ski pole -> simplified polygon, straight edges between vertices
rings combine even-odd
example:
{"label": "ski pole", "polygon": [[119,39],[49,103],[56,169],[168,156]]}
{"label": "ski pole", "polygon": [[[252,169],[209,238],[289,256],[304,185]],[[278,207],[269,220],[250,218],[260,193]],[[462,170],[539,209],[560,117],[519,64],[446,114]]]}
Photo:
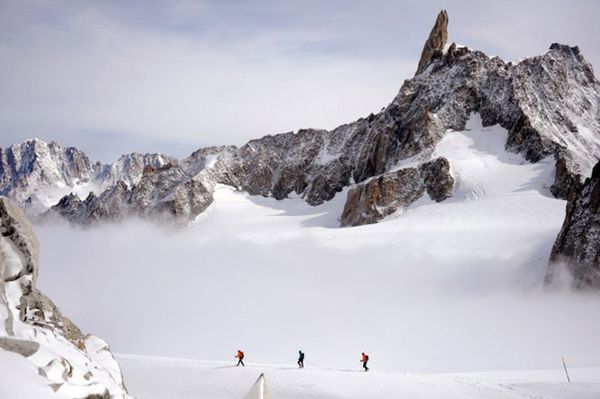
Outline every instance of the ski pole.
{"label": "ski pole", "polygon": [[567,368],[564,357],[561,357],[562,362],[563,364],[567,379],[569,383],[571,382]]}

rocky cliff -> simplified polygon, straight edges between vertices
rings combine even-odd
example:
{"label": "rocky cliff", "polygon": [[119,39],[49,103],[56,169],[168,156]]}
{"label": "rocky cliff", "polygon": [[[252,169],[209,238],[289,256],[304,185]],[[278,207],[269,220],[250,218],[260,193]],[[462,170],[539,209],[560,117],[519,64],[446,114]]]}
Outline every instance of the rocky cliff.
{"label": "rocky cliff", "polygon": [[[346,187],[351,187],[344,215],[373,215],[373,218],[341,216],[342,225],[349,226],[378,221],[372,209],[388,209],[381,214],[387,214],[401,204],[395,196],[356,195],[362,190],[372,193],[376,186],[366,186],[367,182],[390,182],[406,172],[398,172],[409,158],[421,163],[430,162],[436,145],[448,130],[462,131],[471,113],[480,113],[485,126],[499,124],[508,130],[507,150],[522,153],[531,163],[552,156],[556,164],[555,180],[550,192],[557,197],[566,199],[577,184],[590,175],[593,166],[600,158],[600,121],[598,104],[600,85],[594,76],[591,66],[577,48],[553,43],[547,53],[514,64],[453,43],[448,45],[448,14],[443,10],[438,16],[423,50],[416,76],[405,81],[393,101],[380,112],[330,130],[307,129],[264,137],[251,141],[239,148],[231,146],[200,149],[184,160],[139,161],[135,178],[130,178],[117,167],[108,167],[110,179],[99,179],[108,184],[83,200],[76,193],[63,198],[51,211],[74,222],[86,224],[99,221],[118,219],[132,215],[172,220],[181,225],[193,219],[212,203],[212,192],[216,184],[230,185],[251,194],[284,199],[292,193],[303,197],[309,204],[317,206],[337,195]],[[452,164],[445,173],[444,168],[434,170],[428,180],[451,182]],[[415,194],[423,191],[414,183]],[[443,193],[453,191],[444,185]]]}
{"label": "rocky cliff", "polygon": [[[79,328],[63,315],[53,302],[36,288],[37,277],[39,272],[38,255],[39,245],[30,225],[21,210],[5,197],[0,197],[0,352],[5,351],[19,356],[18,362],[26,364],[26,369],[32,370],[31,381],[37,378],[47,390],[43,397],[61,397],[98,399],[105,398],[129,398],[123,380],[120,369],[107,344],[100,338],[82,333]],[[3,380],[2,384],[11,384],[11,381]]]}
{"label": "rocky cliff", "polygon": [[561,272],[565,269],[569,272],[572,285],[576,288],[583,288],[587,287],[600,288],[600,163],[597,163],[593,170],[592,176],[574,190],[568,202],[566,216],[560,232],[555,242],[551,253],[550,262],[546,279],[548,283],[553,283],[562,277]]}
{"label": "rocky cliff", "polygon": [[421,164],[417,167],[406,167],[380,175],[357,185],[348,192],[347,200],[341,218],[341,227],[354,226],[374,223],[389,215],[407,207],[420,198],[426,192],[431,199],[438,202],[442,201],[451,196],[454,184],[454,180],[450,173],[450,166],[448,160],[444,158],[438,158],[432,161]]}
{"label": "rocky cliff", "polygon": [[0,195],[9,196],[15,200],[22,203],[38,194],[42,195],[50,190],[67,186],[72,186],[89,181],[95,175],[95,166],[84,153],[73,147],[63,148],[53,142],[48,144],[38,139],[31,139],[19,145],[14,145],[4,149],[0,147]]}
{"label": "rocky cliff", "polygon": [[427,67],[434,57],[443,55],[443,51],[448,39],[448,26],[449,18],[446,10],[442,10],[437,17],[433,28],[424,46],[417,69],[416,74],[421,73]]}
{"label": "rocky cliff", "polygon": [[114,221],[129,217],[149,218],[156,221],[160,221],[177,226],[183,226],[207,208],[213,200],[212,189],[207,188],[201,180],[189,177],[178,163],[170,163],[158,168],[150,166],[145,167],[137,183],[130,187],[122,180],[118,180],[116,184],[98,195],[91,191],[83,201],[76,194],[70,194],[64,197],[55,205],[51,207],[48,215],[59,215],[73,222],[87,224],[102,221]]}

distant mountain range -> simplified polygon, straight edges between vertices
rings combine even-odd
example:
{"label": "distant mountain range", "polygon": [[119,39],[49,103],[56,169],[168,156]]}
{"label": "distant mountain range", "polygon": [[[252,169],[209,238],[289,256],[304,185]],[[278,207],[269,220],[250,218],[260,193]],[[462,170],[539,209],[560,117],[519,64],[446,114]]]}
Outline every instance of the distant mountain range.
{"label": "distant mountain range", "polygon": [[[111,165],[94,164],[84,153],[73,147],[64,148],[35,139],[0,150],[0,193],[19,202],[28,213],[40,217],[59,216],[79,225],[137,216],[184,226],[211,206],[215,185],[225,184],[255,195],[270,196],[282,200],[292,194],[300,196],[314,207],[330,200],[345,188],[349,188],[340,225],[351,226],[373,223],[427,195],[434,201],[443,201],[452,195],[454,183],[451,162],[432,156],[435,146],[447,131],[463,131],[471,113],[479,113],[485,126],[498,124],[509,131],[506,150],[519,153],[532,163],[553,156],[556,165],[554,182],[549,191],[554,197],[565,199],[581,198],[581,186],[600,158],[600,84],[578,48],[554,43],[545,54],[526,59],[516,64],[448,42],[448,14],[442,10],[424,46],[416,76],[404,81],[396,97],[380,112],[330,130],[307,129],[262,137],[239,147],[229,146],[202,148],[181,160],[159,154],[127,154]],[[570,259],[566,246],[556,244],[554,253]],[[599,274],[597,250],[591,262]],[[600,287],[600,278],[588,279]],[[561,240],[573,239],[563,231]],[[586,245],[600,247],[597,240]]]}

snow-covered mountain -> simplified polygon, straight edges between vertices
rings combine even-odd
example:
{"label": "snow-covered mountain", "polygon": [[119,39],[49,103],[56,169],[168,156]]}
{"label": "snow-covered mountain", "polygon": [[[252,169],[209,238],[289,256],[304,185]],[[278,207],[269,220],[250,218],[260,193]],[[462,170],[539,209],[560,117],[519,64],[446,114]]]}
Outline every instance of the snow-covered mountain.
{"label": "snow-covered mountain", "polygon": [[[169,167],[153,169],[146,179],[142,178],[140,186],[126,189],[109,187],[100,200],[92,197],[87,201],[67,198],[52,210],[77,223],[87,223],[100,219],[118,219],[130,214],[155,217],[163,215],[184,224],[192,220],[212,202],[213,186],[218,183],[230,185],[252,194],[284,199],[292,194],[302,196],[310,205],[319,205],[331,199],[345,187],[353,187],[348,196],[347,212],[341,223],[348,226],[375,222],[398,207],[408,205],[426,192],[439,202],[451,194],[451,165],[446,168],[444,159],[422,176],[435,145],[447,132],[463,130],[471,112],[480,113],[485,126],[499,124],[510,132],[506,145],[509,150],[522,153],[532,163],[552,155],[556,163],[555,181],[550,190],[557,197],[565,199],[575,183],[589,176],[592,168],[600,157],[600,120],[598,110],[600,87],[589,64],[576,48],[554,43],[547,53],[515,64],[486,56],[482,52],[447,43],[447,14],[442,11],[424,48],[417,74],[404,82],[396,98],[383,111],[329,131],[310,129],[264,137],[250,142],[240,148],[218,147],[200,150],[180,162],[171,162]],[[363,195],[374,190],[371,178],[392,183],[386,195]],[[410,162],[420,173],[399,171]],[[116,172],[112,182],[121,176]]]}
{"label": "snow-covered mountain", "polygon": [[100,193],[114,187],[120,182],[130,188],[138,183],[146,167],[157,168],[178,160],[161,154],[143,154],[133,153],[123,155],[112,164],[104,165],[98,162],[93,163],[83,152],[73,147],[64,148],[54,142],[48,143],[36,138],[4,149],[0,147],[0,195],[7,196],[20,204],[31,215],[37,215],[46,211],[62,197],[66,195],[86,197],[90,193]]}
{"label": "snow-covered mountain", "polygon": [[89,399],[114,398],[129,399],[120,369],[106,342],[95,336],[83,334],[79,328],[63,315],[50,299],[37,289],[39,245],[30,225],[21,210],[4,197],[0,197],[0,327],[0,361],[2,365],[2,386],[0,390],[0,397],[43,398],[85,398]]}
{"label": "snow-covered mountain", "polygon": [[38,200],[45,203],[60,194],[61,190],[70,190],[74,187],[89,182],[96,173],[96,167],[83,152],[73,147],[63,148],[54,142],[48,144],[36,138],[24,142],[19,145],[14,145],[4,149],[0,148],[0,195],[8,196],[22,204]]}
{"label": "snow-covered mountain", "polygon": [[[219,184],[229,185],[252,195],[272,196],[277,199],[300,196],[311,205],[321,205],[348,188],[344,212],[339,216],[342,227],[374,223],[426,196],[436,201],[443,201],[452,196],[455,181],[452,161],[434,154],[436,144],[451,131],[463,131],[472,113],[478,113],[484,126],[500,125],[508,131],[506,150],[521,154],[533,164],[551,156],[555,165],[554,180],[548,191],[557,198],[566,199],[587,178],[600,158],[600,84],[594,76],[592,68],[576,47],[553,43],[547,53],[514,64],[448,41],[448,14],[442,10],[424,46],[416,75],[403,83],[397,96],[380,112],[328,131],[312,129],[267,136],[251,141],[239,148],[231,146],[202,148],[181,161],[160,155],[128,155],[111,165],[92,164],[81,152],[35,141],[2,153],[1,192],[42,213],[54,202],[49,212],[80,224],[123,219],[131,215],[185,226],[207,209],[214,200],[214,189]],[[57,193],[66,194],[58,203]]]}

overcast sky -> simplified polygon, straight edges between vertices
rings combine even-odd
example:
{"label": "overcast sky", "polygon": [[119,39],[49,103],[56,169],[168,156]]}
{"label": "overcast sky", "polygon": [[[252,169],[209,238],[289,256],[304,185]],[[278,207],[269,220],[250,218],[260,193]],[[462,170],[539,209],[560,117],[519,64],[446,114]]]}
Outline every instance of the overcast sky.
{"label": "overcast sky", "polygon": [[587,59],[600,69],[600,1],[417,1],[344,0],[262,1],[54,1],[0,0],[0,146],[6,146],[34,136],[81,148],[95,160],[113,161],[120,153],[156,151],[183,156],[202,146],[221,144],[242,144],[250,138],[307,127],[331,128],[381,109],[394,97],[404,79],[413,75],[423,44],[441,7],[449,10],[449,39],[510,61],[544,53],[554,41],[580,46]]}

